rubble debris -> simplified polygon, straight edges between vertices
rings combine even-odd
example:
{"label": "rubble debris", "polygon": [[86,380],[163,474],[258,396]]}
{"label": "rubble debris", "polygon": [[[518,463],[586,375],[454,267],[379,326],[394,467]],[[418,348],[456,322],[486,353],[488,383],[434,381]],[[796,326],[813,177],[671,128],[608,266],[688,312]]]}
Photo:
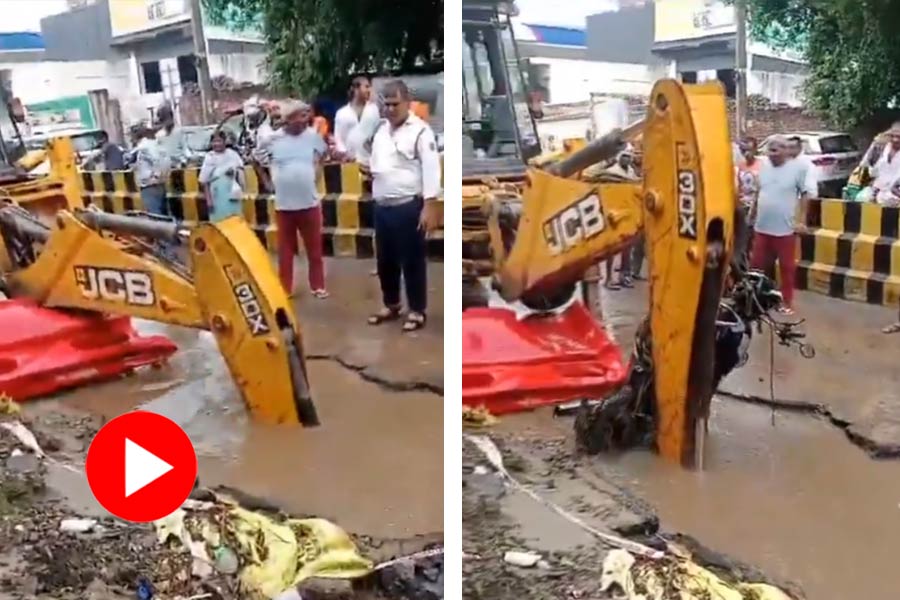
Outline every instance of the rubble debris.
{"label": "rubble debris", "polygon": [[493,425],[497,423],[498,419],[490,413],[490,411],[484,406],[474,408],[467,406],[463,406],[462,416],[464,425],[471,427],[485,427]]}

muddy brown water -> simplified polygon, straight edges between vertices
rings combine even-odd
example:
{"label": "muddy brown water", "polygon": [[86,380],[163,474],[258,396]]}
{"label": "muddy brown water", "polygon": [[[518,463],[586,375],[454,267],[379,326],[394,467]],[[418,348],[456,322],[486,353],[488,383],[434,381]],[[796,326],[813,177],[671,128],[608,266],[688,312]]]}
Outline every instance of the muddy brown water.
{"label": "muddy brown water", "polygon": [[[772,579],[795,582],[805,590],[808,600],[894,600],[900,596],[900,571],[896,567],[900,549],[900,462],[872,460],[846,438],[842,431],[823,418],[807,414],[776,412],[774,427],[770,408],[728,399],[717,399],[714,403],[704,472],[696,473],[665,462],[650,451],[631,451],[618,456],[592,457],[598,474],[647,502],[658,515],[662,531],[689,534],[709,548],[761,569]],[[544,551],[591,542],[583,532],[523,499],[528,510],[520,510],[519,503],[506,507],[521,523],[520,531]],[[571,419],[552,419],[548,410],[503,418],[498,430],[551,438],[570,431]],[[559,536],[564,530],[570,536],[568,545]]]}
{"label": "muddy brown water", "polygon": [[[210,333],[139,323],[142,334],[165,333],[181,348],[168,366],[159,371],[145,370],[128,379],[72,391],[58,398],[29,404],[29,410],[44,411],[64,407],[90,411],[110,418],[136,408],[161,413],[180,424],[192,439],[198,456],[201,482],[205,486],[228,485],[275,503],[292,514],[319,516],[333,520],[352,533],[388,538],[400,538],[443,531],[443,404],[440,397],[430,393],[389,391],[363,380],[358,373],[329,360],[310,361],[308,365],[313,394],[323,425],[315,429],[264,426],[250,420]],[[87,511],[97,510],[83,477],[60,470],[51,471],[51,484]]]}
{"label": "muddy brown water", "polygon": [[603,468],[654,507],[665,530],[690,534],[710,547],[756,566],[774,578],[799,582],[811,600],[894,599],[900,596],[900,571],[896,567],[900,549],[900,463],[874,461],[847,440],[843,432],[816,416],[778,412],[773,427],[769,408],[726,400],[714,402],[705,472],[693,473],[663,462],[650,452],[631,452],[614,459],[602,459]]}

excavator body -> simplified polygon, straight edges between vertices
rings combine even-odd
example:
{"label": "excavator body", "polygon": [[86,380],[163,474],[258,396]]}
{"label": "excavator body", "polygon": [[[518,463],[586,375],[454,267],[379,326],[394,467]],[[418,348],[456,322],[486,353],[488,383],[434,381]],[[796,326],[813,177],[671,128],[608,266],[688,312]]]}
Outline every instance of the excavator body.
{"label": "excavator body", "polygon": [[[163,337],[140,338],[131,326],[130,317],[212,332],[251,416],[265,423],[319,425],[308,381],[301,331],[290,301],[276,275],[269,256],[249,226],[237,216],[219,222],[188,225],[145,213],[117,215],[84,206],[72,142],[65,138],[54,139],[39,153],[25,153],[21,141],[0,138],[0,292],[7,297],[0,318],[18,319],[16,326],[0,327],[0,392],[21,400],[164,361],[176,348]],[[29,175],[30,169],[45,160],[51,162],[48,176]],[[23,324],[30,314],[47,327],[36,327],[31,338]],[[15,123],[10,110],[0,118]],[[52,351],[38,352],[42,345]]]}
{"label": "excavator body", "polygon": [[[688,85],[665,79],[654,86],[645,120],[624,132],[619,130],[553,161],[533,161],[524,178],[521,197],[508,193],[485,206],[495,292],[508,304],[519,303],[532,312],[518,324],[517,339],[539,330],[544,341],[552,339],[558,363],[568,363],[577,344],[597,337],[600,323],[584,324],[578,332],[548,329],[548,322],[567,323],[575,312],[587,312],[573,296],[589,268],[629,248],[643,232],[649,265],[649,313],[640,342],[648,346],[654,374],[649,384],[654,401],[655,446],[663,457],[689,466],[696,464],[705,433],[714,382],[716,323],[733,249],[735,196],[724,92],[718,84]],[[589,166],[612,158],[634,136],[640,136],[644,154],[642,182],[594,182],[583,175]],[[605,373],[604,386],[569,386],[563,394],[554,394],[553,401],[603,397],[597,389],[609,393],[630,383],[630,370],[621,368],[621,357],[597,351],[593,371]],[[531,387],[518,389],[521,396],[543,396],[541,385],[533,383],[534,366],[522,362],[520,380]],[[466,358],[467,350],[484,364],[484,356],[464,340],[464,378],[477,367]],[[491,408],[490,397],[468,398]],[[470,318],[479,319],[484,330],[485,313],[475,311]]]}
{"label": "excavator body", "polygon": [[[263,422],[319,424],[309,390],[299,328],[289,300],[277,278],[267,253],[246,223],[239,217],[187,227],[148,215],[113,215],[93,208],[58,212],[51,226],[44,223],[19,206],[9,204],[0,208],[0,229],[5,249],[1,265],[5,293],[12,298],[29,298],[43,307],[122,315],[174,325],[211,331],[251,414]],[[183,244],[188,258],[183,262],[159,250],[158,244]]]}

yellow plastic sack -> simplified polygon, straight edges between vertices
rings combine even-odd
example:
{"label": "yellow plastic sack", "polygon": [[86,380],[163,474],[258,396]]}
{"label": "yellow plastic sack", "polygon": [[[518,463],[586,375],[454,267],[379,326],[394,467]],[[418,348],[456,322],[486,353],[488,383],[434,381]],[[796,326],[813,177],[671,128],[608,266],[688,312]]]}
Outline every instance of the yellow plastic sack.
{"label": "yellow plastic sack", "polygon": [[[238,556],[240,567],[239,576],[242,588],[260,598],[271,598],[309,578],[328,578],[355,579],[369,574],[375,565],[360,554],[348,534],[336,525],[321,519],[294,519],[278,522],[264,515],[233,505],[216,503],[199,510],[180,510],[155,524],[160,543],[174,537],[195,557],[195,567],[215,555],[216,547],[225,546]],[[203,548],[197,548],[199,540],[203,542]]]}
{"label": "yellow plastic sack", "polygon": [[[628,600],[670,600],[676,598],[680,600],[745,600],[750,593],[755,600],[792,600],[789,596],[774,586],[756,583],[741,583],[734,585],[727,583],[711,572],[686,558],[669,558],[661,560],[637,560],[625,550],[611,550],[604,560],[601,581],[604,591],[614,583],[624,591]],[[674,589],[678,596],[670,595]]]}

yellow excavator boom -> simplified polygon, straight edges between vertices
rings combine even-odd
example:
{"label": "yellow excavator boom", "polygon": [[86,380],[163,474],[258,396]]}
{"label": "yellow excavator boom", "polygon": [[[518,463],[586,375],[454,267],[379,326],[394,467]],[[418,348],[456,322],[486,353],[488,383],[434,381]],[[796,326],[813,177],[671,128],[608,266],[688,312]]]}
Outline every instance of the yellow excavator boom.
{"label": "yellow excavator boom", "polygon": [[[126,216],[104,213],[94,209],[58,212],[53,225],[46,225],[17,205],[0,206],[0,230],[4,244],[0,245],[0,272],[7,295],[31,298],[47,307],[85,310],[115,314],[211,331],[251,414],[265,423],[319,424],[310,395],[300,331],[290,301],[279,282],[267,254],[248,225],[237,216],[215,223],[204,223],[189,228],[147,216]],[[185,263],[162,256],[155,245],[160,242],[171,244],[184,243],[188,251]]]}
{"label": "yellow excavator boom", "polygon": [[552,164],[528,170],[513,243],[504,237],[503,218],[510,203],[495,203],[488,218],[497,289],[506,301],[520,300],[533,308],[552,308],[562,302],[591,266],[624,250],[643,232],[647,249],[650,280],[650,326],[657,418],[657,448],[662,456],[689,465],[697,461],[713,389],[715,324],[732,250],[735,198],[728,121],[723,90],[719,84],[685,85],[666,79],[653,86],[647,118],[637,128],[643,136],[644,165],[643,181],[634,183],[593,183],[575,178],[586,166],[616,155],[634,130],[614,132]]}

